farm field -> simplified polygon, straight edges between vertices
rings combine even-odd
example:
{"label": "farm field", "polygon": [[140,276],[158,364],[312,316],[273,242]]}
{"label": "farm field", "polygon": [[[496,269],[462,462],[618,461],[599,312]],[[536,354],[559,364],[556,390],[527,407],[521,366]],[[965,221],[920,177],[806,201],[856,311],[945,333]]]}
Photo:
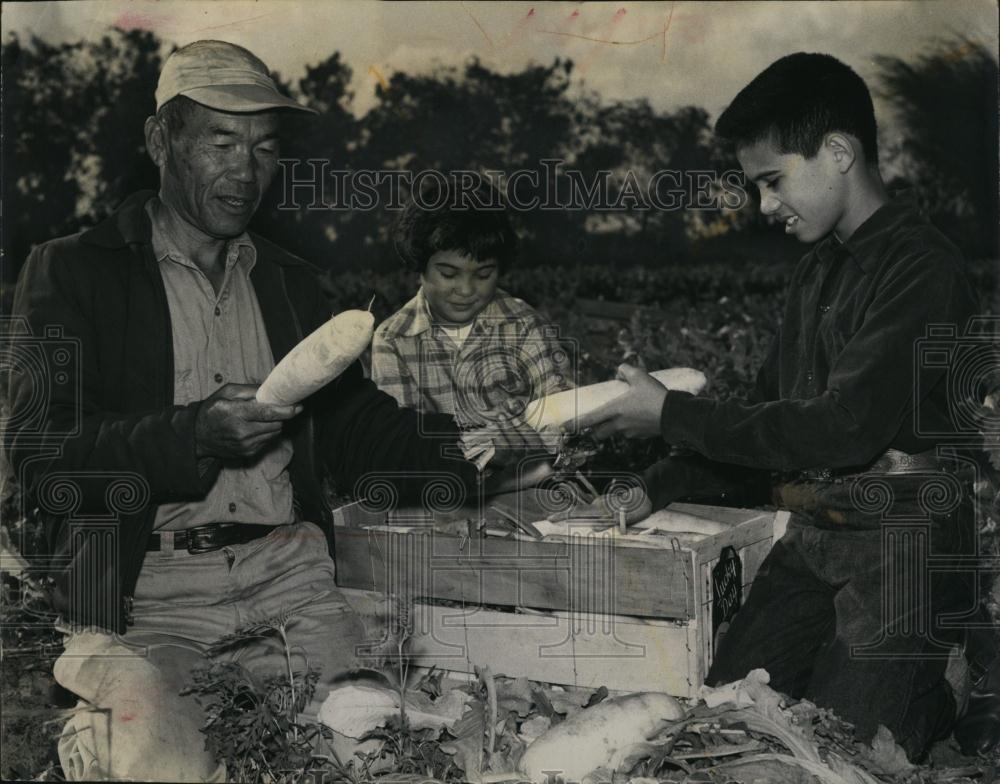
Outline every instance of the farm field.
{"label": "farm field", "polygon": [[[721,397],[742,396],[749,390],[777,328],[787,282],[794,265],[786,262],[735,264],[714,262],[658,267],[630,266],[527,267],[511,269],[501,279],[500,286],[538,309],[555,327],[576,358],[578,386],[613,378],[617,366],[625,360],[652,370],[668,367],[691,367],[703,371],[710,381],[706,394]],[[376,324],[411,299],[419,284],[415,275],[401,271],[371,274],[352,272],[326,276],[323,284],[335,310],[363,307],[375,293]],[[666,451],[661,444],[614,441],[595,460],[603,467],[639,471]],[[1000,315],[1000,261],[983,259],[968,263],[969,276],[981,302],[981,315]],[[617,305],[636,306],[628,318],[621,317],[629,308]],[[593,314],[601,311],[615,315],[612,319]]]}
{"label": "farm field", "polygon": [[[172,51],[203,35],[241,44],[266,63],[278,90],[315,114],[281,112],[278,144],[260,145],[262,186],[246,229],[315,265],[334,312],[370,308],[379,324],[415,295],[418,277],[399,270],[399,213],[430,175],[485,175],[501,192],[517,237],[517,260],[499,284],[537,309],[556,330],[580,386],[611,379],[623,361],[648,369],[688,367],[704,372],[712,399],[746,395],[779,328],[787,283],[804,247],[790,211],[810,224],[813,197],[744,168],[719,116],[765,63],[794,52],[829,53],[854,70],[868,86],[877,127],[860,149],[891,195],[908,200],[963,253],[986,326],[952,375],[975,394],[953,394],[974,418],[968,447],[982,462],[975,493],[980,602],[994,624],[981,623],[983,649],[1000,642],[1000,573],[1000,495],[1000,257],[996,2],[882,3],[363,3],[261,0],[216,4],[191,0],[105,0],[94,4],[7,0],[3,12],[1,312],[11,317],[18,274],[39,244],[95,226],[114,213],[128,194],[161,187],[194,174],[156,155],[157,124],[169,140],[167,160],[226,160],[240,148],[221,139],[192,158],[184,112],[162,112],[161,75]],[[750,513],[746,528],[703,539],[685,529],[658,543],[665,558],[639,563],[610,546],[613,583],[634,602],[620,616],[654,651],[639,668],[618,660],[620,639],[603,623],[578,635],[558,578],[511,581],[506,562],[478,561],[475,575],[464,571],[478,533],[501,553],[540,531],[497,508],[431,516],[449,532],[446,589],[407,590],[385,580],[389,596],[367,594],[381,519],[336,541],[338,583],[370,599],[369,639],[381,639],[351,674],[322,726],[302,715],[321,674],[285,632],[300,619],[282,604],[272,617],[249,617],[183,676],[206,710],[200,737],[174,745],[193,758],[202,745],[227,767],[228,780],[265,784],[495,784],[518,775],[544,781],[526,748],[542,735],[561,734],[579,717],[597,733],[536,746],[535,761],[577,764],[580,784],[730,784],[741,782],[860,784],[989,784],[1000,781],[1000,749],[967,759],[954,737],[941,741],[915,766],[886,731],[865,744],[831,711],[775,693],[759,670],[727,696],[700,691],[705,664],[788,515],[771,505],[774,481],[748,482],[724,496],[709,496],[707,482],[682,499],[722,519]],[[61,766],[55,749],[68,719],[79,709],[158,730],[169,711],[87,706],[52,680],[62,643],[52,608],[55,588],[39,521],[47,483],[23,500],[4,453],[0,456],[0,780],[87,779],[87,749]],[[0,378],[21,372],[20,338],[32,346],[61,328],[95,329],[122,303],[135,319],[123,334],[141,358],[164,359],[143,323],[150,312],[103,288],[87,298],[82,278],[53,323],[25,325],[8,318]],[[550,483],[578,501],[684,447],[615,437],[594,446],[575,480]],[[466,681],[432,668],[420,618],[429,616],[463,637],[477,625],[490,631],[464,648]],[[265,638],[285,654],[281,673],[253,672],[217,653]],[[102,475],[127,469],[158,480],[169,471],[142,471],[142,455],[85,450],[81,459]],[[127,366],[126,383],[101,392],[98,416],[122,414],[126,388],[150,380]],[[951,647],[948,673],[959,702],[974,681],[959,648]],[[102,340],[96,367],[83,356],[87,392],[95,370],[108,383],[122,364]],[[312,743],[336,727],[368,732],[363,750]],[[352,491],[371,503],[374,493],[326,484],[329,506],[348,519]],[[779,144],[811,160],[819,116],[806,112],[811,131]],[[797,85],[788,108],[834,96],[820,81]],[[0,427],[33,437],[36,420],[14,422],[0,380]],[[669,689],[685,701],[634,695],[617,704],[612,690]],[[354,427],[363,447],[385,454],[397,447]],[[833,118],[825,129],[869,137],[871,128]],[[606,586],[573,560],[569,573],[590,590]],[[142,453],[161,454],[159,430],[139,432]],[[898,595],[924,605],[922,574]],[[526,652],[558,649],[569,640],[573,651],[528,663]],[[612,728],[627,745],[597,760]],[[46,406],[52,383],[32,383],[32,402]],[[649,735],[652,704],[674,717]],[[444,623],[458,608],[481,616],[468,625]],[[920,572],[889,554],[885,571]],[[430,554],[413,549],[415,572],[430,563]],[[766,193],[779,195],[785,210],[766,210]],[[812,447],[805,424],[788,438]],[[878,698],[856,687],[851,694],[875,707]],[[251,204],[251,187],[226,195]],[[533,614],[538,628],[510,632]],[[181,501],[171,490],[149,503]]]}
{"label": "farm field", "polygon": [[[730,266],[708,263],[683,267],[610,269],[597,266],[513,269],[500,285],[527,300],[559,327],[561,338],[578,357],[578,382],[584,384],[609,379],[621,361],[641,362],[649,369],[685,365],[703,370],[711,380],[708,394],[724,396],[745,394],[776,330],[789,264]],[[49,673],[60,646],[45,609],[45,583],[4,572],[2,589],[4,666],[0,688],[4,708],[2,778],[59,777],[54,743],[68,705],[55,688]],[[336,310],[363,306],[377,293],[373,309],[379,322],[408,300],[416,289],[417,281],[407,273],[351,273],[325,277],[324,287]],[[615,440],[606,443],[588,465],[588,469],[640,470],[666,452],[664,444]],[[385,730],[381,741],[415,757],[428,754],[424,768],[452,781],[462,776],[427,731],[409,734]],[[996,261],[980,260],[970,264],[970,275],[981,298],[983,315],[1000,314]],[[996,505],[986,504],[980,524],[983,544],[994,554],[1000,554]],[[25,522],[11,517],[18,504],[8,485],[4,514],[7,541],[19,541]],[[995,617],[1000,617],[1000,581],[988,588],[983,598]],[[520,684],[497,682],[502,694],[522,688]],[[623,305],[639,306],[625,319]],[[843,733],[832,718],[824,718],[831,728]],[[413,773],[414,758],[402,766]],[[994,455],[994,464],[1000,468],[1000,455]],[[925,781],[937,780],[925,770]]]}

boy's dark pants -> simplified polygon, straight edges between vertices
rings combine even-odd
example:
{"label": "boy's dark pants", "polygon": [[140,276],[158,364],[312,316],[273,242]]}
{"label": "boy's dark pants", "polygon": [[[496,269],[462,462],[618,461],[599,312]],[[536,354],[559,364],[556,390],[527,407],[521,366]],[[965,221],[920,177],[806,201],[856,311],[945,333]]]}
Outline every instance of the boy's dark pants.
{"label": "boy's dark pants", "polygon": [[[968,498],[947,515],[926,514],[926,500],[905,492],[895,495],[891,517],[852,512],[846,498],[849,485],[796,486],[814,500],[809,511],[793,512],[787,531],[760,567],[746,601],[721,642],[706,681],[710,686],[735,681],[757,667],[769,671],[772,687],[794,698],[807,698],[853,724],[859,737],[868,741],[883,723],[913,760],[918,759],[930,741],[947,730],[955,716],[955,701],[944,675],[950,645],[959,639],[958,621],[942,617],[943,613],[967,614],[975,603],[967,577],[953,572],[927,572],[925,555],[969,552],[973,513]],[[840,507],[831,517],[868,527],[830,527],[830,509]]]}

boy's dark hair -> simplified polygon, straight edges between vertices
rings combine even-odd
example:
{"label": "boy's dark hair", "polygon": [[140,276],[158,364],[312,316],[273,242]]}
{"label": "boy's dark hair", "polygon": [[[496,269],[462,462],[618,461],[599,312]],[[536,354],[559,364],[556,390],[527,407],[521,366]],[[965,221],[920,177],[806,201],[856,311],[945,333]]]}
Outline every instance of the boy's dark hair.
{"label": "boy's dark hair", "polygon": [[874,166],[878,163],[877,132],[871,95],[864,81],[848,66],[830,55],[799,52],[782,58],[773,63],[743,88],[719,118],[715,127],[717,135],[741,148],[771,138],[781,153],[796,153],[810,159],[817,153],[826,134],[837,131],[851,134],[860,140],[867,165]]}
{"label": "boy's dark hair", "polygon": [[480,177],[477,182],[463,182],[461,188],[457,178],[440,176],[426,178],[397,220],[394,230],[394,245],[399,256],[407,268],[423,272],[430,258],[439,251],[455,251],[466,254],[477,262],[495,260],[501,272],[512,264],[516,255],[517,239],[498,191]]}

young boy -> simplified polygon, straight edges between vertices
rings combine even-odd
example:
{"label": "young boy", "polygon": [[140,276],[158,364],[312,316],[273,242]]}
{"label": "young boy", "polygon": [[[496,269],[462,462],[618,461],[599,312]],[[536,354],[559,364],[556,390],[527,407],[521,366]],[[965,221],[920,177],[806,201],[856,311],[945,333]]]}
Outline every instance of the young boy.
{"label": "young boy", "polygon": [[[953,324],[961,335],[976,306],[957,250],[904,199],[889,198],[879,173],[874,112],[867,86],[849,67],[828,55],[797,53],[776,61],[741,91],[716,123],[717,134],[734,143],[745,176],[759,188],[761,212],[782,222],[786,232],[814,245],[793,272],[781,326],[750,399],[717,401],[666,390],[642,372],[625,366],[620,371],[631,391],[579,424],[595,426],[595,435],[658,436],[699,453],[698,462],[664,461],[645,474],[654,509],[694,492],[720,488],[733,465],[785,473],[776,493],[779,504],[794,511],[787,532],[762,564],[746,602],[719,646],[707,683],[730,682],[761,666],[769,671],[773,688],[833,709],[868,740],[883,723],[914,760],[955,718],[955,701],[943,676],[948,649],[934,620],[944,608],[967,613],[975,603],[952,575],[931,576],[921,594],[913,586],[888,536],[883,547],[883,516],[913,522],[912,541],[920,540],[920,523],[932,526],[926,552],[936,555],[967,550],[972,515],[967,493],[930,502],[930,485],[954,487],[955,475],[934,448],[948,439],[925,435],[952,430],[943,370],[915,370],[915,346],[931,324]],[[918,570],[927,564],[917,550],[907,553]]]}
{"label": "young boy", "polygon": [[560,347],[554,331],[530,305],[498,288],[498,277],[515,261],[517,237],[493,190],[485,183],[463,193],[452,180],[432,180],[402,212],[396,228],[396,249],[406,267],[420,272],[420,288],[415,297],[378,327],[372,343],[372,378],[380,388],[395,397],[401,405],[426,413],[448,413],[464,428],[492,430],[495,445],[515,449],[541,445],[530,428],[517,420],[530,400],[573,386],[567,352]]}

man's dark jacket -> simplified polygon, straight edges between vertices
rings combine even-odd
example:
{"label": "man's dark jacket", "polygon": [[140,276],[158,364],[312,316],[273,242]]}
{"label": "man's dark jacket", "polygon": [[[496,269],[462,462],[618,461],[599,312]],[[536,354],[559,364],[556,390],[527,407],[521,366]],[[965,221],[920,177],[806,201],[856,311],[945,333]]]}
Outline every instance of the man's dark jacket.
{"label": "man's dark jacket", "polygon": [[[20,275],[13,311],[26,351],[41,361],[16,363],[9,380],[10,409],[5,444],[23,493],[44,520],[55,580],[55,608],[73,622],[125,632],[127,602],[135,588],[158,503],[202,498],[216,479],[221,463],[196,459],[194,431],[199,404],[173,405],[174,379],[171,323],[165,290],[151,246],[151,225],[144,207],[152,191],[132,195],[116,213],[90,231],[48,242],[33,250]],[[289,469],[298,516],[330,528],[330,517],[320,486],[324,469],[340,489],[349,490],[365,475],[398,473],[397,489],[405,495],[418,491],[423,478],[448,474],[467,485],[476,469],[464,460],[441,456],[448,442],[419,437],[416,412],[398,407],[394,399],[379,391],[356,362],[335,382],[306,400],[306,412],[285,425],[295,449]],[[258,255],[251,276],[275,362],[332,314],[311,267],[259,236],[252,236]],[[431,423],[434,433],[456,433],[449,417]]]}

